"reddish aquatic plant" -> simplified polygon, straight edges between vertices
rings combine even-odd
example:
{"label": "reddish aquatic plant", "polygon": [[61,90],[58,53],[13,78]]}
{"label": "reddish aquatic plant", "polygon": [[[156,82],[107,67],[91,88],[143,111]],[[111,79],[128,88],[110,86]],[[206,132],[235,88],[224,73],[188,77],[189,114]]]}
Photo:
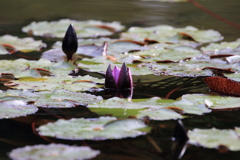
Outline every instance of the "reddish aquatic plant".
{"label": "reddish aquatic plant", "polygon": [[226,78],[218,77],[207,77],[209,78],[205,78],[204,81],[210,89],[211,90],[215,92],[221,93],[223,94],[236,96],[240,96],[240,84],[237,82]]}
{"label": "reddish aquatic plant", "polygon": [[131,72],[129,68],[127,68],[125,63],[124,62],[121,68],[121,69],[115,66],[113,70],[111,69],[111,65],[109,65],[107,71],[106,70],[105,84],[105,88],[107,89],[120,90],[127,89],[131,89],[133,86],[132,76]]}

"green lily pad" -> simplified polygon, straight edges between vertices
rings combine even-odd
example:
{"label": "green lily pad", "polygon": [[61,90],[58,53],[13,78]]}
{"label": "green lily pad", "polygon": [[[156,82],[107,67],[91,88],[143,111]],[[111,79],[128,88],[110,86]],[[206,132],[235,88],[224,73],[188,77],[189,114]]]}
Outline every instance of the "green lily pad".
{"label": "green lily pad", "polygon": [[22,28],[22,31],[28,33],[32,34],[36,36],[52,37],[63,38],[65,34],[67,27],[68,29],[69,24],[73,24],[74,27],[76,31],[76,33],[79,38],[82,37],[88,37],[107,36],[111,35],[115,32],[120,31],[125,28],[118,22],[105,22],[93,20],[83,21],[78,21],[67,19],[61,19],[63,20],[49,22],[45,21],[37,22],[33,22],[30,24]]}
{"label": "green lily pad", "polygon": [[[82,61],[78,61],[78,66],[79,68],[83,68],[89,71],[93,72],[97,72],[105,74],[105,73],[107,69],[108,65],[112,63],[111,61],[106,59],[106,57],[95,57],[97,58],[89,59],[83,59]],[[154,73],[149,69],[150,68],[142,64],[127,64],[127,67],[130,68],[132,75],[146,75]],[[121,67],[122,63],[115,63],[111,65],[113,65],[119,67]],[[123,60],[121,60],[124,62],[127,62]],[[132,61],[131,59],[130,61]]]}
{"label": "green lily pad", "polygon": [[204,53],[209,54],[232,54],[234,53],[234,49],[238,49],[236,48],[240,47],[240,39],[235,40],[237,41],[229,42],[213,43],[211,43],[205,47],[201,47],[201,49]]}
{"label": "green lily pad", "polygon": [[234,73],[230,74],[224,74],[225,77],[226,75],[226,77],[235,81],[240,82],[240,73]]}
{"label": "green lily pad", "polygon": [[67,75],[63,76],[64,75],[60,76],[49,77],[33,78],[23,78],[19,80],[13,80],[8,82],[3,85],[14,88],[19,89],[27,90],[28,89],[38,91],[45,91],[57,89],[63,89],[73,91],[83,91],[91,89],[93,87],[97,87],[96,83],[104,83],[104,79],[93,78],[93,77],[86,75],[88,76],[79,76],[75,78],[72,77]]}
{"label": "green lily pad", "polygon": [[225,109],[240,108],[240,98],[236,97],[231,97],[215,95],[196,94],[186,94],[188,95],[183,95],[182,99],[185,99],[195,103],[199,103],[199,104],[203,103],[207,106],[212,109]]}
{"label": "green lily pad", "polygon": [[5,35],[0,37],[0,44],[4,44],[9,45],[15,48],[12,48],[22,52],[38,51],[42,48],[46,47],[47,45],[40,40],[35,41],[32,37],[20,38],[10,35]]}
{"label": "green lily pad", "polygon": [[[40,135],[45,136],[53,137],[61,139],[76,140],[84,140],[82,139],[91,140],[97,140],[114,139],[118,139],[130,137],[134,137],[142,135],[145,135],[148,131],[149,133],[149,127],[146,126],[143,121],[142,121],[135,119],[128,119],[116,121],[116,118],[112,117],[101,117],[97,119],[85,119],[81,118],[79,119],[63,120],[59,120],[53,123],[49,123],[45,125],[40,126],[37,130],[38,131]],[[144,131],[139,131],[144,129],[145,128],[147,129]],[[112,125],[109,124],[112,123],[116,123]]]}
{"label": "green lily pad", "polygon": [[143,41],[146,39],[154,40],[160,42],[179,43],[179,42],[182,38],[181,34],[187,35],[196,41],[202,43],[206,43],[219,41],[223,39],[222,35],[218,32],[213,30],[200,30],[194,27],[190,26],[188,26],[184,28],[175,28],[171,26],[165,25],[160,25],[156,26],[143,28],[141,27],[131,27],[128,31],[121,34],[121,38],[123,39],[127,39],[139,41]]}
{"label": "green lily pad", "polygon": [[15,77],[19,78],[26,77],[40,77],[42,76],[40,72],[39,74],[39,70],[43,70],[42,71],[46,70],[46,72],[49,72],[49,75],[68,75],[72,70],[76,68],[76,67],[72,62],[68,61],[63,61],[56,63],[50,63],[52,62],[46,59],[40,59],[37,61],[33,61],[22,59],[18,59],[16,60],[0,60],[0,73],[12,73]]}
{"label": "green lily pad", "polygon": [[213,71],[212,73],[211,69],[207,69],[207,67],[210,67],[222,69],[227,69],[231,68],[233,71],[238,72],[240,71],[240,68],[238,64],[237,63],[231,64],[230,64],[223,60],[219,59],[205,60],[207,59],[200,60],[196,59],[192,59],[190,60],[185,62],[185,61],[178,63],[171,63],[145,64],[145,65],[150,67],[153,72],[158,75],[161,74],[179,76],[187,76],[191,77],[202,76],[211,76],[213,75]]}
{"label": "green lily pad", "polygon": [[84,93],[73,92],[65,90],[59,89],[57,90],[51,91],[37,92],[27,91],[27,90],[20,93],[19,96],[24,97],[30,101],[35,101],[35,105],[40,107],[55,108],[65,108],[74,107],[77,105],[83,105],[85,106],[90,103],[92,104],[93,103],[99,102],[103,100],[101,96],[95,96],[90,94]]}
{"label": "green lily pad", "polygon": [[89,104],[87,107],[92,111],[100,115],[111,115],[117,117],[128,117],[132,116],[140,118],[147,116],[155,120],[162,120],[171,119],[184,118],[179,114],[171,110],[168,109],[170,108],[174,108],[179,110],[184,113],[201,115],[204,113],[208,113],[212,111],[206,107],[204,103],[204,100],[202,103],[198,103],[182,98],[178,100],[171,100],[161,99],[156,97],[148,99],[139,99],[130,101],[116,97],[114,97],[95,104]]}
{"label": "green lily pad", "polygon": [[187,58],[197,57],[201,55],[201,53],[200,51],[187,46],[179,46],[171,49],[167,49],[159,48],[159,47],[155,49],[145,50],[133,53],[135,54],[133,55],[140,55],[148,57],[149,58],[144,59],[140,59],[140,61],[145,62],[164,61],[162,62],[166,61],[179,62],[177,61],[183,60]]}
{"label": "green lily pad", "polygon": [[86,146],[80,146],[82,147],[76,146],[72,146],[61,144],[50,144],[48,145],[41,145],[27,146],[20,148],[15,149],[13,150],[9,153],[9,157],[15,160],[28,160],[32,159],[37,160],[43,160],[41,159],[48,160],[79,160],[90,159],[96,157],[99,153],[100,155],[100,151],[91,149],[90,147]]}
{"label": "green lily pad", "polygon": [[229,150],[234,151],[239,151],[240,149],[240,140],[235,130],[231,129],[222,129],[222,130],[214,128],[210,129],[199,129],[195,128],[195,129],[188,131],[189,143],[195,145],[200,145],[207,148],[219,148],[220,146],[224,146],[228,148]]}
{"label": "green lily pad", "polygon": [[32,105],[28,105],[25,101],[20,100],[16,100],[14,97],[15,100],[5,100],[0,102],[0,119],[13,118],[23,116],[25,116],[29,114],[33,114],[38,111],[38,108],[36,106]]}

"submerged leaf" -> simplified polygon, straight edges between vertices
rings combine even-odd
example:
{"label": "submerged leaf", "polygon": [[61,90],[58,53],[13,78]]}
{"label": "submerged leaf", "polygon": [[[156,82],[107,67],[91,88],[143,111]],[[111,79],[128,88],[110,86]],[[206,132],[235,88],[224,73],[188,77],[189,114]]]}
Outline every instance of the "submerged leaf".
{"label": "submerged leaf", "polygon": [[96,157],[99,153],[100,155],[100,151],[96,150],[92,150],[90,147],[86,146],[80,146],[82,147],[76,146],[72,146],[61,144],[51,144],[47,145],[41,145],[27,146],[20,148],[15,149],[10,152],[9,157],[15,160],[31,160],[29,159],[40,160],[44,159],[47,160],[79,160],[90,159]]}
{"label": "submerged leaf", "polygon": [[[118,139],[130,137],[134,137],[142,135],[146,135],[147,131],[140,131],[139,129],[149,128],[145,125],[145,124],[141,122],[141,125],[137,119],[123,120],[116,121],[116,119],[117,118],[111,117],[101,117],[97,119],[85,119],[81,118],[79,119],[63,120],[59,120],[53,123],[49,123],[41,126],[37,129],[40,135],[59,138],[61,139],[76,140],[84,140],[82,139],[91,140],[97,140],[114,139]],[[118,123],[118,127],[117,128],[114,124],[110,126],[109,122],[113,123],[113,122],[110,121],[115,121],[114,123]],[[134,126],[137,122],[138,126]],[[127,126],[131,126],[132,127],[127,127]]]}

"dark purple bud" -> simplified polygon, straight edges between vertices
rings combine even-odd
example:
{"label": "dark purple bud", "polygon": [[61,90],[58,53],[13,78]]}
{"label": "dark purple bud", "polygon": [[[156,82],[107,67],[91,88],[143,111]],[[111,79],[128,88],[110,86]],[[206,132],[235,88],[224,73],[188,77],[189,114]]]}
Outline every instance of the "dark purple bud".
{"label": "dark purple bud", "polygon": [[72,57],[74,53],[76,53],[78,46],[77,36],[75,30],[72,25],[73,24],[70,24],[65,34],[65,37],[63,38],[62,47],[63,52],[67,55],[67,60],[72,60]]}
{"label": "dark purple bud", "polygon": [[129,68],[127,68],[125,63],[123,63],[123,64],[120,71],[119,78],[117,83],[118,89],[128,89],[133,87],[133,84],[131,72]]}
{"label": "dark purple bud", "polygon": [[105,88],[108,89],[113,89],[117,90],[117,84],[114,77],[112,72],[111,65],[109,65],[107,71],[106,70],[105,83]]}

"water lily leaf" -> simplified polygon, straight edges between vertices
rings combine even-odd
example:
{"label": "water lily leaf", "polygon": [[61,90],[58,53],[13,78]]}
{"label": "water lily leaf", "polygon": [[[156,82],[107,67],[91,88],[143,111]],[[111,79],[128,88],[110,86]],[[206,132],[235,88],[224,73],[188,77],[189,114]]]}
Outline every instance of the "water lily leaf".
{"label": "water lily leaf", "polygon": [[159,42],[161,42],[178,43],[182,38],[181,34],[182,35],[187,36],[193,39],[198,42],[203,43],[215,42],[223,39],[223,38],[219,32],[212,30],[200,30],[194,27],[190,26],[188,26],[184,28],[175,28],[171,26],[165,25],[159,25],[157,26],[143,28],[141,27],[131,27],[128,31],[121,34],[121,38],[124,39],[129,39],[139,41],[143,41],[146,39],[155,40]]}
{"label": "water lily leaf", "polygon": [[[116,97],[107,100],[101,101],[103,102],[93,104],[89,104],[87,107],[92,111],[98,113],[96,114],[105,115],[110,115],[118,117],[127,117],[131,116],[135,117],[142,118],[145,116],[149,116],[151,118],[155,120],[161,120],[172,119],[183,118],[181,115],[170,109],[172,108],[176,108],[182,112],[185,113],[201,115],[204,113],[208,113],[212,111],[206,107],[203,100],[200,104],[183,98],[179,100],[173,101],[175,100],[168,100],[162,99],[155,97],[150,99],[136,100],[130,101]],[[134,109],[136,109],[135,113]]]}
{"label": "water lily leaf", "polygon": [[207,148],[220,148],[218,147],[224,146],[228,148],[229,150],[234,151],[239,151],[240,149],[240,140],[235,130],[231,129],[222,129],[222,130],[214,128],[210,129],[201,129],[195,128],[195,129],[188,131],[189,143],[195,145],[200,145]]}
{"label": "water lily leaf", "polygon": [[[13,36],[9,35],[5,35],[0,37],[0,44],[6,44],[11,46],[14,47],[13,49],[23,52],[38,51],[42,48],[46,47],[47,45],[40,40],[37,41],[32,38],[33,37],[20,38]],[[6,45],[5,49],[7,47]]]}
{"label": "water lily leaf", "polygon": [[65,108],[74,107],[77,105],[83,105],[85,106],[90,103],[92,104],[93,103],[99,102],[103,100],[101,96],[96,96],[89,94],[85,93],[73,92],[65,90],[59,89],[52,91],[37,92],[27,91],[27,90],[20,93],[19,96],[24,97],[31,101],[35,101],[35,105],[40,107],[55,108]]}
{"label": "water lily leaf", "polygon": [[237,41],[229,42],[213,43],[211,43],[205,47],[201,47],[201,50],[206,54],[234,54],[236,48],[240,47],[240,39],[235,40]]}
{"label": "water lily leaf", "polygon": [[151,109],[141,110],[137,116],[137,118],[142,118],[146,116],[150,118],[150,119],[157,120],[162,120],[177,119],[182,119],[183,117],[182,115],[172,110],[163,108],[164,109]]}
{"label": "water lily leaf", "polygon": [[[75,140],[84,140],[82,139],[91,140],[97,140],[114,139],[118,139],[130,137],[134,137],[142,135],[144,135],[148,132],[144,131],[139,131],[140,129],[149,128],[144,123],[144,122],[136,119],[132,119],[122,120],[116,121],[116,118],[112,117],[101,117],[97,119],[82,119],[84,118],[77,119],[63,120],[59,120],[53,123],[49,123],[45,125],[40,126],[37,130],[38,131],[40,135],[58,138],[62,139]],[[111,124],[108,123],[114,123],[112,122],[113,120],[115,124],[109,125]],[[115,123],[116,125],[117,123],[118,127],[116,127]]]}
{"label": "water lily leaf", "polygon": [[28,159],[40,160],[44,159],[49,160],[79,160],[90,159],[96,157],[99,153],[100,155],[100,151],[91,149],[90,147],[86,146],[80,146],[82,147],[76,146],[72,146],[61,144],[50,144],[48,145],[41,145],[27,146],[20,148],[15,149],[10,152],[9,157],[15,160],[30,160]]}
{"label": "water lily leaf", "polygon": [[[97,72],[105,74],[106,71],[109,64],[113,63],[105,57],[96,57],[92,59],[83,59],[82,61],[78,61],[78,67],[83,68],[89,71],[93,72]],[[152,74],[152,71],[146,66],[142,64],[127,64],[127,67],[130,68],[132,75],[143,75]],[[116,63],[112,64],[120,68],[122,64]],[[123,60],[121,60],[124,62],[127,62]],[[131,59],[130,61],[132,61]]]}
{"label": "water lily leaf", "polygon": [[240,94],[240,84],[237,82],[226,78],[216,77],[207,77],[209,78],[205,78],[204,81],[211,90],[216,92],[224,94],[229,95],[239,96]]}
{"label": "water lily leaf", "polygon": [[33,105],[29,105],[25,102],[21,100],[16,100],[16,98],[14,97],[15,100],[5,100],[0,102],[0,119],[11,118],[23,116],[25,116],[29,114],[33,114],[38,111],[38,109],[37,107]]}
{"label": "water lily leaf", "polygon": [[82,76],[84,77],[79,76],[75,78],[71,77],[72,76],[64,75],[66,76],[61,75],[61,76],[48,77],[40,78],[23,78],[19,80],[14,80],[6,83],[3,85],[14,88],[19,89],[27,90],[28,89],[38,91],[50,90],[59,89],[64,89],[72,91],[83,91],[88,90],[93,87],[97,87],[96,83],[104,83],[104,79],[93,78],[93,77],[86,75],[88,76]]}
{"label": "water lily leaf", "polygon": [[197,94],[187,94],[182,96],[182,99],[185,99],[190,101],[196,104],[204,104],[210,108],[213,109],[226,109],[239,108],[240,106],[240,98],[236,97],[231,97],[215,95]]}
{"label": "water lily leaf", "polygon": [[[99,38],[97,38],[91,39],[93,38],[85,39],[78,39],[78,45],[80,46],[89,45],[93,45],[100,46],[105,42],[106,42],[110,43],[115,41],[118,39],[114,39],[103,37]],[[52,47],[53,48],[61,48],[62,46],[62,42],[60,41],[58,41],[54,43]]]}
{"label": "water lily leaf", "polygon": [[[155,61],[160,62],[168,61],[166,60],[173,62],[177,62],[181,60],[183,60],[187,58],[197,57],[200,56],[201,52],[200,51],[187,46],[180,46],[170,49],[156,48],[158,49],[142,50],[144,51],[135,52],[134,55],[140,55],[149,57],[146,59],[141,59],[142,62],[151,62]],[[153,58],[150,58],[151,57]]]}
{"label": "water lily leaf", "polygon": [[37,22],[33,22],[30,24],[22,28],[22,31],[36,36],[52,37],[63,38],[65,34],[67,27],[68,29],[69,24],[73,24],[74,27],[76,31],[78,37],[88,37],[107,36],[111,35],[115,32],[120,31],[125,28],[118,22],[105,22],[93,20],[83,21],[78,21],[67,19],[61,19],[63,20],[49,22],[45,21]]}
{"label": "water lily leaf", "polygon": [[229,64],[225,61],[220,59],[204,60],[191,59],[191,60],[184,62],[176,63],[172,63],[146,64],[145,62],[145,65],[150,67],[152,71],[156,74],[161,74],[179,76],[188,76],[192,77],[201,76],[212,76],[213,74],[212,69],[209,68],[222,69],[230,69],[235,72],[236,72],[240,71],[240,68],[237,63],[233,64]]}

